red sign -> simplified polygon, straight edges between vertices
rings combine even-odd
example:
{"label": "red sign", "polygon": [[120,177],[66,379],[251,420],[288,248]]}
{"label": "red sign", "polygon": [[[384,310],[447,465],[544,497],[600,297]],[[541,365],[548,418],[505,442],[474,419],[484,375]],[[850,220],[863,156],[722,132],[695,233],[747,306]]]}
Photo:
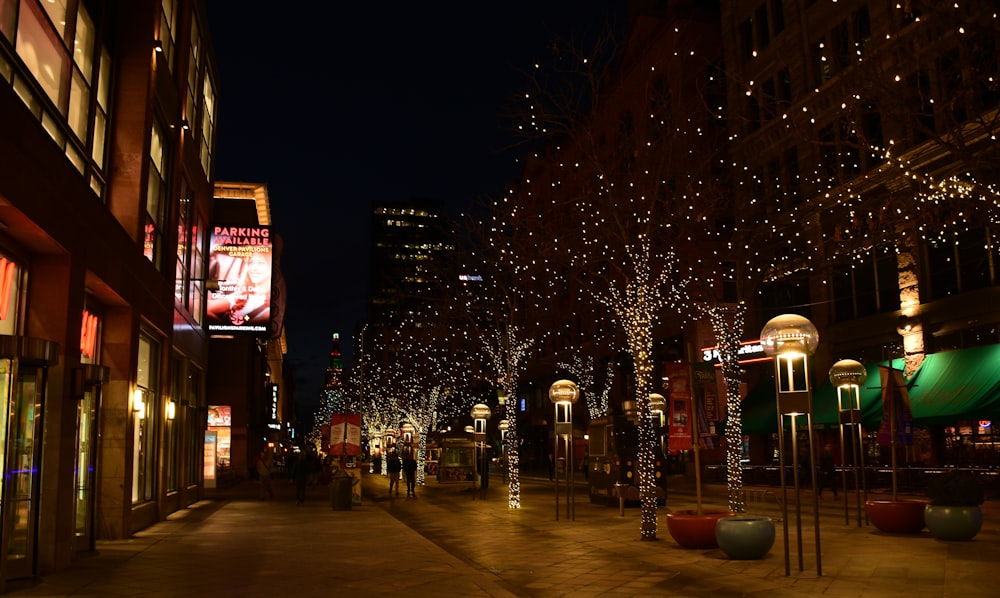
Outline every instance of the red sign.
{"label": "red sign", "polygon": [[14,282],[14,276],[17,268],[15,263],[5,258],[0,258],[0,321],[6,320],[9,312],[12,286]]}
{"label": "red sign", "polygon": [[80,343],[80,349],[82,356],[88,359],[94,359],[96,350],[97,336],[99,321],[98,317],[87,310],[83,310]]}
{"label": "red sign", "polygon": [[333,414],[331,418],[330,431],[330,454],[354,456],[361,454],[361,414]]}
{"label": "red sign", "polygon": [[668,429],[668,454],[675,454],[693,448],[692,433],[693,414],[691,409],[692,399],[691,381],[688,364],[684,363],[665,363],[664,368],[664,373],[669,380],[668,417],[667,425]]}

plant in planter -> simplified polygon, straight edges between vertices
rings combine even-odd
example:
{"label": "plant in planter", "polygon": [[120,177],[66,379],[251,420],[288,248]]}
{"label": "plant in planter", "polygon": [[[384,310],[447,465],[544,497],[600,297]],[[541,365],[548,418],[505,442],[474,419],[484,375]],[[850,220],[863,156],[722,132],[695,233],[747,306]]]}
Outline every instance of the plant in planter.
{"label": "plant in planter", "polygon": [[926,492],[929,502],[926,506],[924,516],[927,528],[934,537],[944,540],[970,540],[977,535],[982,526],[982,511],[980,507],[985,498],[983,486],[978,477],[972,472],[952,471],[932,479],[928,484]]}

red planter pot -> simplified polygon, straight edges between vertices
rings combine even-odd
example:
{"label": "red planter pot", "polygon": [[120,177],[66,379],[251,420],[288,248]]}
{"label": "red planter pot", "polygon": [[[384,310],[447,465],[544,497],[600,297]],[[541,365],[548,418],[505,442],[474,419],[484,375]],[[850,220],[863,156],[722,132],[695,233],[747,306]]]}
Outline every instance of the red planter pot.
{"label": "red planter pot", "polygon": [[719,519],[735,515],[730,511],[703,511],[700,515],[692,510],[684,510],[667,513],[667,524],[670,535],[679,545],[685,548],[704,549],[718,548],[718,543],[716,537],[716,524]]}
{"label": "red planter pot", "polygon": [[892,533],[918,533],[925,527],[924,510],[928,500],[912,499],[914,500],[866,500],[866,510],[870,523],[881,531]]}

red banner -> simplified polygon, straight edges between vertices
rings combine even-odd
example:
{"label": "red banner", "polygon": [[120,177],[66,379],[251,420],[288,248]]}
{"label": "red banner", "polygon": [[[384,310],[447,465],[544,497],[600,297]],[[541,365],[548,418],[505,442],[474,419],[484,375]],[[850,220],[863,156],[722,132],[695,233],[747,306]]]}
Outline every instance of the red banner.
{"label": "red banner", "polygon": [[669,380],[668,417],[667,425],[668,429],[668,454],[673,455],[693,448],[692,433],[693,414],[691,409],[692,401],[692,391],[688,363],[665,363],[664,368],[664,374]]}
{"label": "red banner", "polygon": [[361,415],[356,414],[333,414],[331,418],[330,433],[330,455],[338,455],[356,456],[361,454]]}
{"label": "red banner", "polygon": [[880,373],[882,389],[883,413],[877,444],[885,446],[893,444],[892,433],[895,432],[895,444],[908,446],[912,445],[912,414],[906,386],[903,376],[903,372],[884,366],[880,366]]}

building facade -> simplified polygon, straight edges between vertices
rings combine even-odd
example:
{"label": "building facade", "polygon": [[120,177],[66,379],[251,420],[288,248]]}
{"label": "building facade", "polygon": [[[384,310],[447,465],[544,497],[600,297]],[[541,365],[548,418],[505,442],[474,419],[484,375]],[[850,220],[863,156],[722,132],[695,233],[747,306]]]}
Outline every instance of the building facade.
{"label": "building facade", "polygon": [[264,450],[272,451],[279,466],[294,443],[294,375],[285,373],[284,362],[287,347],[283,324],[286,294],[281,269],[282,239],[271,227],[270,199],[266,185],[260,183],[216,182],[212,214],[212,240],[209,252],[207,278],[210,285],[206,301],[206,322],[210,337],[206,386],[206,399],[210,416],[206,440],[206,488],[220,487],[251,478],[254,458]]}
{"label": "building facade", "polygon": [[206,236],[210,213],[217,110],[213,54],[201,2],[182,0],[76,1],[0,0],[0,211],[0,261],[3,279],[0,347],[2,431],[0,584],[65,567],[99,539],[122,539],[202,497],[202,447],[206,407],[204,392],[209,343],[202,325]]}

